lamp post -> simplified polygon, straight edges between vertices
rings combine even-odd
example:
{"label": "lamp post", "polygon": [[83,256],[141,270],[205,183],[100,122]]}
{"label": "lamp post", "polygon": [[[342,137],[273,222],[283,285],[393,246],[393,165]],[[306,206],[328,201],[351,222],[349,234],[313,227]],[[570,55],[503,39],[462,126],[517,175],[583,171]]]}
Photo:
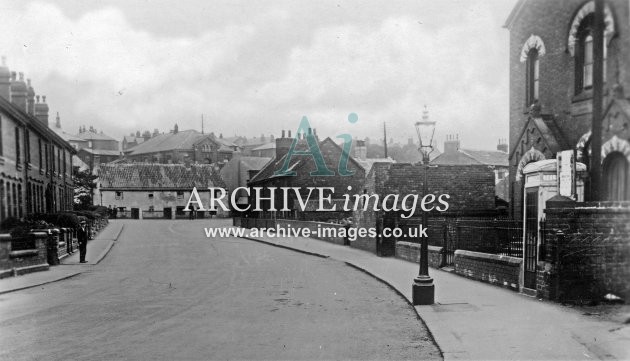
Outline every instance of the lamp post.
{"label": "lamp post", "polygon": [[[428,239],[424,236],[421,240],[419,267],[419,274],[414,280],[412,287],[412,301],[413,305],[429,305],[434,304],[434,297],[435,289],[433,279],[429,276],[428,267]],[[423,173],[423,197],[428,193],[428,188],[427,183],[428,179],[427,174],[429,169],[430,153],[434,150],[432,145],[436,121],[429,121],[428,111],[425,104],[421,121],[417,121],[415,124],[416,131],[419,139],[419,151],[422,155]],[[428,222],[428,217],[427,212],[422,212],[422,226],[427,228]]]}

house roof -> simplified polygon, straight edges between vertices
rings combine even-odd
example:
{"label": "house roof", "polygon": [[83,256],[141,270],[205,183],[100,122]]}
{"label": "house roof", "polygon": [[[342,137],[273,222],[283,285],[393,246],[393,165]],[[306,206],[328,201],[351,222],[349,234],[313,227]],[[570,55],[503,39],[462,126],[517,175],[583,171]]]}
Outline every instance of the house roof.
{"label": "house roof", "polygon": [[22,109],[1,96],[0,97],[0,109],[9,114],[16,120],[22,124],[30,126],[44,136],[48,135],[48,139],[54,141],[57,145],[61,145],[74,154],[76,153],[75,148],[59,135],[35,117],[27,113]]}
{"label": "house roof", "polygon": [[193,130],[186,130],[175,133],[161,134],[141,143],[129,150],[129,155],[134,155],[181,149],[192,149],[192,145],[204,138],[209,137],[209,135],[205,135]]}
{"label": "house roof", "polygon": [[238,155],[233,158],[221,169],[220,174],[226,185],[230,190],[240,186],[246,186],[246,182],[249,178],[249,171],[251,170],[258,171],[264,168],[264,166],[272,159],[268,157],[256,157],[242,156]]}
{"label": "house roof", "polygon": [[78,151],[81,152],[85,152],[96,155],[116,156],[120,156],[120,151],[116,150],[106,150],[98,149],[82,148]]}
{"label": "house roof", "polygon": [[[286,153],[279,159],[273,158],[266,164],[264,168],[253,177],[249,182],[258,182],[273,178],[280,177],[274,174],[277,170],[280,170],[286,157]],[[286,170],[294,171],[314,162],[311,157],[306,158],[296,155],[291,158],[291,162]],[[341,152],[343,152],[342,148],[329,137],[318,143],[320,148],[325,144],[330,144]],[[333,164],[337,164],[339,160],[336,158],[332,160],[327,159],[330,155],[328,152],[322,151],[322,154],[327,165]],[[348,165],[353,164],[358,167],[365,169],[354,157],[349,156]],[[305,149],[307,146],[305,140],[299,140],[296,149]]]}
{"label": "house roof", "polygon": [[276,148],[276,144],[274,140],[273,142],[266,143],[256,147],[252,149],[252,151],[269,150],[274,149]]}
{"label": "house roof", "polygon": [[159,164],[139,163],[119,164],[101,164],[99,172],[99,181],[102,189],[135,189],[139,190],[144,189],[148,190],[165,189],[185,189],[190,190],[194,187],[200,188],[213,187],[226,187],[214,165],[204,164],[194,164],[187,167],[181,164]]}
{"label": "house roof", "polygon": [[447,151],[441,154],[431,161],[432,164],[443,165],[485,165],[502,166],[506,167],[509,166],[508,153],[496,150],[481,150],[459,149],[456,151]]}
{"label": "house roof", "polygon": [[116,141],[117,143],[117,140],[103,133],[97,133],[89,131],[88,131],[80,133],[75,136],[77,137],[86,140],[99,140]]}
{"label": "house roof", "polygon": [[509,166],[508,153],[502,151],[496,150],[478,150],[462,149],[463,153],[464,152],[482,164],[500,166]]}

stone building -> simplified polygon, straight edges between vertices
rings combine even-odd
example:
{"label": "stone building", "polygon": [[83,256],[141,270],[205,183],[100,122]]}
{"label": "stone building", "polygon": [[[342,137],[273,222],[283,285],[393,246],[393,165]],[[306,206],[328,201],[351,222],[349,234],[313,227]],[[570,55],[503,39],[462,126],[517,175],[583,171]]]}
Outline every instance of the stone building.
{"label": "stone building", "polygon": [[[214,165],[206,164],[193,164],[188,166],[181,164],[118,163],[116,164],[102,164],[98,171],[97,188],[93,199],[95,204],[115,208],[119,211],[121,215],[127,214],[131,215],[131,211],[135,209],[144,218],[166,218],[187,217],[187,213],[183,211],[191,195],[192,191],[195,187],[206,209],[209,204],[210,191],[207,187],[216,187],[225,188],[225,185],[218,173],[218,169]],[[220,209],[216,212],[201,213],[197,216],[202,218],[206,215],[213,214],[224,216],[230,214]]]}
{"label": "stone building", "polygon": [[58,211],[72,209],[73,199],[72,162],[71,158],[75,151],[71,145],[48,127],[49,108],[45,97],[35,97],[35,92],[29,81],[25,82],[22,72],[18,78],[15,72],[10,72],[3,59],[0,69],[0,222],[10,217],[21,218],[33,213]]}

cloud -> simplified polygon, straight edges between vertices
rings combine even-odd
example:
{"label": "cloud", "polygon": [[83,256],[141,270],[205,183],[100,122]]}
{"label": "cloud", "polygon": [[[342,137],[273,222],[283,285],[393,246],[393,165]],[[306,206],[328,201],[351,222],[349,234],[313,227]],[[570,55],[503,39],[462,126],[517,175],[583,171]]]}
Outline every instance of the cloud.
{"label": "cloud", "polygon": [[[320,134],[333,136],[342,132],[374,138],[381,136],[382,122],[387,122],[390,135],[403,141],[413,132],[413,122],[419,118],[424,104],[429,105],[432,117],[438,121],[438,135],[457,132],[475,134],[471,139],[461,136],[465,145],[487,148],[488,140],[506,136],[508,123],[507,32],[499,27],[510,6],[501,1],[489,3],[452,0],[448,2],[397,2],[387,6],[380,2],[366,2],[361,8],[348,1],[325,1],[299,6],[275,1],[258,7],[219,2],[212,9],[201,7],[196,18],[191,3],[182,3],[186,24],[165,20],[166,12],[179,12],[173,4],[139,17],[140,7],[122,2],[71,14],[60,5],[32,1],[20,7],[7,5],[0,31],[13,36],[0,39],[0,48],[5,49],[12,70],[25,71],[39,94],[47,94],[52,111],[59,111],[65,128],[73,132],[80,124],[92,125],[116,137],[141,129],[168,131],[176,121],[181,129],[200,128],[200,115],[204,114],[207,128],[216,133],[254,135],[274,133],[296,127],[301,116],[307,115]],[[358,112],[361,121],[353,125],[345,120],[349,112]],[[235,8],[242,9],[242,16],[235,16]]]}

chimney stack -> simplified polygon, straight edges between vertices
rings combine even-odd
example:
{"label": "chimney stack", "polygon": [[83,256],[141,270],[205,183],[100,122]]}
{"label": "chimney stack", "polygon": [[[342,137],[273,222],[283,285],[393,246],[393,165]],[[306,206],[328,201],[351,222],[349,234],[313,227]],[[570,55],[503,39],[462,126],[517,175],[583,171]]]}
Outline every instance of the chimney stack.
{"label": "chimney stack", "polygon": [[508,147],[507,140],[505,139],[499,139],[497,147],[497,150],[506,153],[508,153]]}
{"label": "chimney stack", "polygon": [[17,80],[15,76],[15,72],[12,72],[11,97],[11,102],[17,106],[25,112],[27,112],[27,87],[24,81],[24,75],[21,71],[19,74],[19,80]]}
{"label": "chimney stack", "polygon": [[34,106],[34,116],[44,124],[48,127],[49,108],[47,104],[46,103],[46,96],[42,96],[42,102],[40,103],[40,95],[36,96],[36,102]]}
{"label": "chimney stack", "polygon": [[288,153],[289,150],[293,141],[294,140],[290,138],[291,132],[289,129],[289,137],[285,137],[285,132],[286,131],[282,130],[282,136],[278,138],[275,139],[276,146],[275,150],[276,154],[275,158],[278,160]]}
{"label": "chimney stack", "polygon": [[0,66],[0,96],[4,97],[7,101],[11,101],[11,73],[6,64],[6,57],[2,55],[2,63]]}
{"label": "chimney stack", "polygon": [[365,140],[356,140],[356,141],[354,149],[354,157],[357,159],[362,160],[366,160],[367,156],[367,148],[365,142]]}
{"label": "chimney stack", "polygon": [[458,138],[458,135],[447,135],[447,139],[444,143],[444,153],[453,153],[457,152],[460,148],[460,142]]}
{"label": "chimney stack", "polygon": [[57,129],[61,129],[60,117],[58,111],[56,114],[56,119],[55,126]]}
{"label": "chimney stack", "polygon": [[28,114],[33,115],[34,115],[35,92],[31,84],[31,79],[27,79],[27,110]]}

